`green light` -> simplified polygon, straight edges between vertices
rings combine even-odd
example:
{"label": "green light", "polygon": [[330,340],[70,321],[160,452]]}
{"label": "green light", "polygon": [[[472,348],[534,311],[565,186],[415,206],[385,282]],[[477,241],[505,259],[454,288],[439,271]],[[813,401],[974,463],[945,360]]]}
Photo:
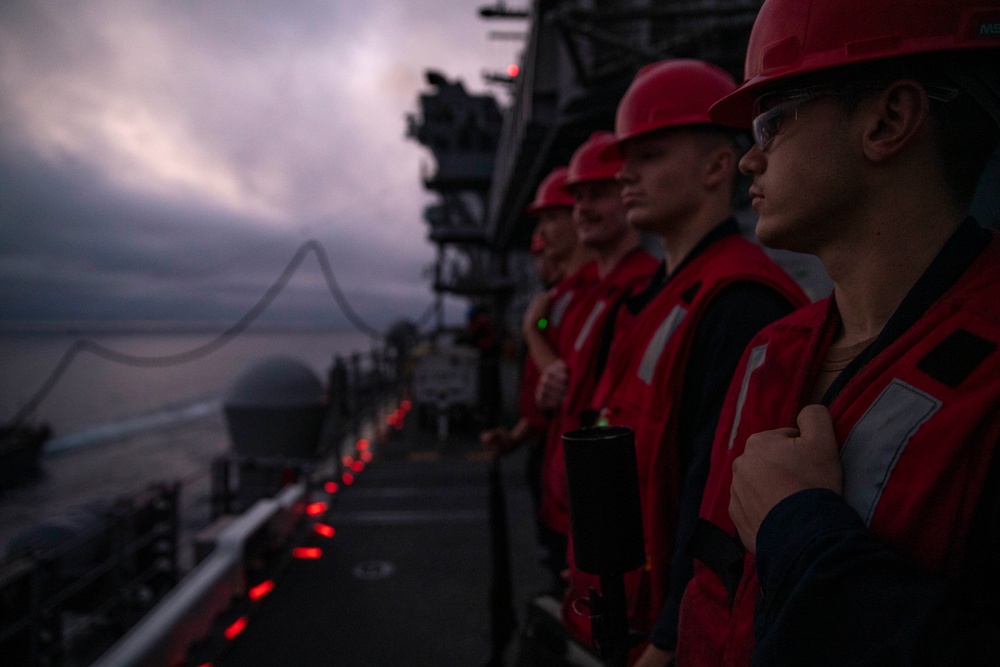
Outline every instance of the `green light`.
{"label": "green light", "polygon": [[548,321],[547,318],[543,317],[539,319],[537,323],[537,327],[541,330],[542,330],[546,329],[548,325]]}
{"label": "green light", "polygon": [[597,421],[596,426],[602,426],[602,427],[610,425],[609,421],[606,417],[602,417]]}

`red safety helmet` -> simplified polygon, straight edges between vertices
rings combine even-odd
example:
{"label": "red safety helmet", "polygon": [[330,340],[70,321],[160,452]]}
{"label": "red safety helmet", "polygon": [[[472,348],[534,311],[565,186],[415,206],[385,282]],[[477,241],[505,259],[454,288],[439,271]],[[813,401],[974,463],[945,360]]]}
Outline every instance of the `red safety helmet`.
{"label": "red safety helmet", "polygon": [[766,0],[760,10],[751,33],[745,63],[745,81],[739,89],[712,106],[711,118],[721,124],[747,127],[752,119],[754,101],[762,89],[786,78],[830,68],[900,56],[981,48],[1000,48],[1000,8],[996,0],[942,0],[915,2],[899,0]]}
{"label": "red safety helmet", "polygon": [[615,134],[607,131],[599,131],[591,134],[589,138],[574,151],[569,164],[566,186],[571,186],[585,182],[604,180],[613,180],[622,166],[622,159],[618,151],[608,151],[609,147],[614,147],[616,140]]}
{"label": "red safety helmet", "polygon": [[537,215],[546,208],[559,207],[574,207],[575,199],[566,189],[566,185],[568,169],[564,167],[558,167],[547,175],[537,188],[534,201],[529,204],[526,211],[529,215]]}
{"label": "red safety helmet", "polygon": [[640,69],[618,105],[615,123],[615,139],[618,144],[641,134],[665,128],[692,125],[714,124],[708,109],[716,102],[736,89],[737,85],[732,76],[723,69],[705,61],[690,59],[673,59],[649,64]]}

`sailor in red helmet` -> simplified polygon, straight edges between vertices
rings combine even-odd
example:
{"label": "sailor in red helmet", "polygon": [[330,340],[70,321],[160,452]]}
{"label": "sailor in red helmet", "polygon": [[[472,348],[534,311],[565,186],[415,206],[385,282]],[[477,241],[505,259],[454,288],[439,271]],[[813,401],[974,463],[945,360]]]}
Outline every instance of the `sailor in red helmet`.
{"label": "sailor in red helmet", "polygon": [[[808,301],[797,284],[754,243],[741,235],[733,217],[732,199],[738,152],[733,131],[713,125],[707,115],[711,104],[737,87],[731,76],[716,66],[697,60],[680,59],[655,63],[640,70],[618,106],[614,142],[608,151],[624,157],[618,176],[630,225],[660,238],[665,261],[648,284],[619,310],[607,365],[592,402],[603,423],[634,429],[647,561],[645,567],[625,577],[632,628],[651,640],[636,664],[665,666],[674,654],[678,600],[692,565],[682,556],[690,523],[695,518],[719,409],[744,346],[759,329]],[[598,579],[574,570],[563,613],[565,623],[579,638],[590,641],[590,623],[580,602]],[[675,561],[675,539],[681,543]]]}
{"label": "sailor in red helmet", "polygon": [[[569,535],[568,493],[561,437],[564,432],[580,427],[580,413],[589,407],[600,366],[598,356],[604,324],[609,314],[615,311],[620,300],[646,281],[656,269],[657,261],[641,247],[640,233],[628,225],[615,176],[621,165],[620,158],[604,155],[614,138],[611,132],[595,132],[573,152],[568,168],[566,188],[574,198],[573,219],[579,243],[590,250],[595,258],[591,265],[582,269],[593,279],[587,290],[562,307],[555,293],[536,299],[526,314],[524,332],[531,354],[542,371],[536,398],[540,407],[554,411],[549,426],[543,471],[541,514],[544,522]],[[551,320],[557,313],[560,320],[556,335],[545,336],[536,323],[547,317]]]}
{"label": "sailor in red helmet", "polygon": [[[511,427],[499,426],[483,431],[480,435],[480,443],[495,457],[501,457],[511,453],[523,446],[529,446],[529,451],[525,461],[525,477],[531,496],[535,512],[536,534],[543,553],[542,563],[551,574],[550,588],[554,593],[563,589],[562,572],[565,566],[565,538],[559,535],[554,546],[550,530],[538,517],[541,498],[541,469],[550,414],[540,409],[535,400],[535,391],[539,378],[539,370],[529,355],[524,355],[523,365],[517,404],[519,420]],[[567,258],[546,251],[545,242],[540,231],[535,230],[529,250],[534,257],[539,281],[545,291],[556,286],[565,276]]]}
{"label": "sailor in red helmet", "polygon": [[764,330],[748,347],[727,398],[717,434],[696,543],[697,570],[683,598],[677,663],[687,666],[752,665],[999,665],[1000,661],[1000,303],[1000,238],[967,215],[978,183],[1000,135],[1000,4],[995,0],[765,0],[753,28],[746,60],[746,82],[711,109],[715,121],[752,128],[756,141],[739,165],[754,180],[749,192],[759,216],[756,235],[769,246],[818,255],[834,282],[833,294]]}
{"label": "sailor in red helmet", "polygon": [[[535,197],[526,210],[527,214],[538,218],[532,241],[532,251],[539,259],[540,276],[544,287],[545,302],[553,304],[544,321],[544,325],[539,327],[539,315],[526,313],[525,320],[531,320],[532,328],[553,346],[564,326],[564,314],[571,304],[584,296],[597,278],[592,251],[579,242],[573,219],[574,196],[566,189],[568,167],[557,167],[546,176],[537,188]],[[542,563],[551,575],[550,589],[554,592],[561,591],[564,586],[562,575],[565,568],[568,529],[551,519],[550,513],[542,512],[543,498],[551,497],[553,493],[545,491],[544,461],[551,458],[546,449],[547,434],[553,417],[552,410],[539,407],[535,399],[540,376],[539,366],[530,353],[525,356],[519,399],[520,420],[509,429],[500,426],[480,433],[480,442],[496,456],[501,456],[537,439],[541,444],[528,456],[528,477],[531,488],[537,489],[537,536],[543,552]],[[551,285],[546,279],[544,270],[549,270]]]}

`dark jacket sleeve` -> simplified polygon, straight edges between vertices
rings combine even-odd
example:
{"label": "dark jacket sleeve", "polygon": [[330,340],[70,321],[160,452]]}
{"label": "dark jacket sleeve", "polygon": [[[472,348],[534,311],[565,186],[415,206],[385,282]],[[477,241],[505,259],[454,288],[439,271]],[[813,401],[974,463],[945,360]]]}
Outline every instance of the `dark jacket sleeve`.
{"label": "dark jacket sleeve", "polygon": [[762,590],[755,618],[756,646],[753,665],[859,666],[864,665],[1000,665],[1000,550],[997,543],[1000,520],[994,473],[992,490],[986,493],[977,512],[967,545],[963,574],[958,583],[946,583],[874,539],[859,516],[834,492],[822,489],[805,490],[781,501],[765,518],[758,532],[756,565]]}
{"label": "dark jacket sleeve", "polygon": [[687,547],[700,508],[701,498],[708,474],[712,446],[720,412],[732,377],[747,344],[766,325],[792,312],[793,307],[783,296],[770,287],[754,282],[740,282],[729,286],[720,292],[706,309],[695,335],[695,341],[689,358],[681,404],[681,419],[678,431],[678,442],[682,475],[680,509],[675,547],[670,576],[670,595],[660,613],[649,640],[663,650],[673,650],[677,640],[677,627],[681,595],[693,573],[693,565]]}

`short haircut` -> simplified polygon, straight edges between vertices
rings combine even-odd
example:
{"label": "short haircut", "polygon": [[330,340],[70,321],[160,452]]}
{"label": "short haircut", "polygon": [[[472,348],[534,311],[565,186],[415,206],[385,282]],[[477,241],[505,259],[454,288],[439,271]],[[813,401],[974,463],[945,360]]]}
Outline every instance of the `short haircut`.
{"label": "short haircut", "polygon": [[[848,94],[836,97],[838,101],[849,114],[876,89],[882,88],[897,80],[913,78],[924,86],[930,96],[930,122],[944,180],[956,204],[967,209],[971,203],[988,162],[1000,143],[1000,127],[987,110],[956,82],[950,73],[974,68],[981,72],[993,72],[1000,81],[1000,51],[989,50],[902,57],[842,67],[796,78],[794,88],[828,85],[832,88],[848,88]],[[938,90],[961,91],[948,101],[936,99]],[[791,81],[779,83],[781,90],[790,87]],[[1000,108],[1000,99],[992,101]]]}

